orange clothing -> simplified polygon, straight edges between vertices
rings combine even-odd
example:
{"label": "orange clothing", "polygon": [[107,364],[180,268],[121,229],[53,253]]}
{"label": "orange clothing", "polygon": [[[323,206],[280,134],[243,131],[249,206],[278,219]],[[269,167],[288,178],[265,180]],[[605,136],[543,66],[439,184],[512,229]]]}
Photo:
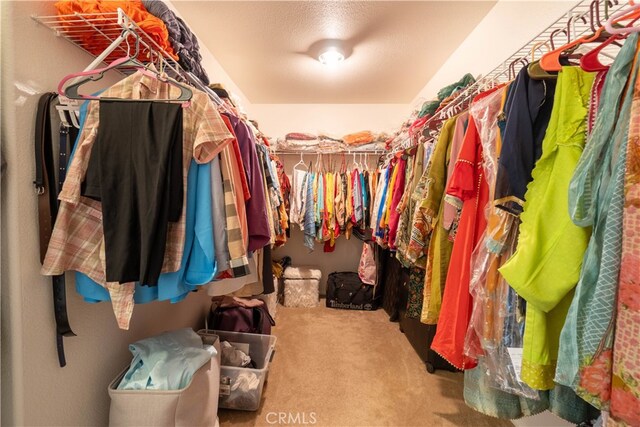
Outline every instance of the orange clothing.
{"label": "orange clothing", "polygon": [[[91,53],[97,56],[110,45],[111,41],[94,31],[78,32],[77,27],[82,25],[77,22],[78,18],[72,15],[76,13],[85,14],[94,14],[99,15],[88,19],[95,19],[106,13],[116,13],[118,8],[122,9],[126,15],[138,25],[143,31],[175,60],[179,60],[169,41],[169,35],[166,26],[162,20],[147,12],[140,0],[117,1],[113,0],[65,0],[54,3],[62,21],[68,21],[64,25],[74,29],[73,36],[80,39],[76,42]],[[116,17],[112,18],[105,18],[104,23],[94,20],[92,21],[98,29],[112,36]],[[147,52],[140,52],[138,59],[144,62],[148,62]],[[108,57],[112,60],[121,55],[117,52],[115,57]]]}
{"label": "orange clothing", "polygon": [[[481,138],[474,118],[470,115],[467,129],[447,192],[447,198],[452,198],[462,202],[462,211],[449,265],[437,330],[432,343],[431,348],[452,364],[459,369],[473,369],[477,363],[473,358],[466,357],[463,353],[465,340],[473,305],[472,298],[469,291],[472,252],[482,237],[487,225],[484,209],[490,199],[490,190],[483,169],[483,151]],[[473,100],[476,102],[503,87],[498,87],[479,95]]]}
{"label": "orange clothing", "polygon": [[367,144],[373,142],[375,138],[371,131],[364,131],[345,135],[343,138],[344,143],[351,146],[355,146]]}

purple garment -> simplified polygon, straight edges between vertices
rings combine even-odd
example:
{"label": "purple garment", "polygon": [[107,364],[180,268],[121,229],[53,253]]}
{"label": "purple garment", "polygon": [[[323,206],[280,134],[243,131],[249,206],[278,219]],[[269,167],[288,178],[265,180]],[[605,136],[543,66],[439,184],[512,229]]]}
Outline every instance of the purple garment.
{"label": "purple garment", "polygon": [[247,221],[249,236],[248,251],[254,251],[270,244],[271,238],[269,221],[267,216],[266,199],[264,189],[264,179],[262,173],[256,148],[256,142],[252,133],[245,123],[239,119],[231,115],[225,114],[229,118],[236,136],[241,154],[248,186],[251,198],[245,202]]}
{"label": "purple garment", "polygon": [[199,49],[199,45],[196,37],[182,19],[176,16],[172,10],[170,10],[166,4],[160,0],[142,0],[143,5],[147,11],[164,22],[167,28],[169,36],[169,40],[175,52],[179,58],[179,64],[188,71],[190,71],[206,85],[210,83],[208,76],[201,64],[202,58]]}

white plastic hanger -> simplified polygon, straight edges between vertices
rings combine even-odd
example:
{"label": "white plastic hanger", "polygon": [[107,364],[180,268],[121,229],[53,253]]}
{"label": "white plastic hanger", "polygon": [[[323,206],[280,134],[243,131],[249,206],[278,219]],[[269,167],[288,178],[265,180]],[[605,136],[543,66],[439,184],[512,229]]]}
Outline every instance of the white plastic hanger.
{"label": "white plastic hanger", "polygon": [[300,153],[300,158],[299,162],[295,165],[294,165],[293,169],[295,170],[299,166],[301,166],[305,168],[305,170],[308,170],[308,168],[304,162],[303,157],[303,153]]}

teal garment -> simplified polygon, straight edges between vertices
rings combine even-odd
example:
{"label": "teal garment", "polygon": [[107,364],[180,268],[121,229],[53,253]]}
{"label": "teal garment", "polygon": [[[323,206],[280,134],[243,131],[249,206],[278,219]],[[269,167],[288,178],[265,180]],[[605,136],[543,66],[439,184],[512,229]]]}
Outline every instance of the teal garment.
{"label": "teal garment", "polygon": [[486,373],[489,369],[484,359],[479,357],[477,367],[470,370],[465,370],[464,375],[464,399],[466,404],[475,410],[486,415],[503,419],[517,419],[522,417],[535,415],[548,409],[549,405],[548,392],[538,392],[540,399],[538,400],[530,399],[518,396],[493,387],[494,381],[492,381]]}
{"label": "teal garment", "polygon": [[472,74],[466,73],[460,80],[441,89],[440,90],[437,95],[437,100],[429,101],[425,102],[422,106],[418,116],[420,118],[424,117],[424,116],[433,114],[439,107],[442,101],[448,97],[454,92],[463,88],[475,82],[475,79]]}
{"label": "teal garment", "polygon": [[120,390],[180,390],[190,384],[193,374],[216,355],[215,349],[208,350],[204,348],[200,336],[188,327],[149,338],[144,339],[130,345],[129,349],[134,356],[129,369],[117,387]]}
{"label": "teal garment", "polygon": [[[622,247],[622,230],[624,199],[624,181],[630,114],[638,63],[629,75],[635,55],[638,37],[636,32],[628,38],[613,64],[606,78],[594,130],[581,157],[569,187],[569,208],[573,222],[583,227],[592,227],[592,234],[583,261],[580,279],[560,337],[559,359],[557,364],[555,381],[574,388],[580,396],[600,409],[604,404],[599,386],[588,384],[588,390],[580,386],[581,370],[599,358],[602,366],[610,365],[612,357],[614,311]],[[622,108],[618,110],[625,84],[627,88]],[[610,385],[602,384],[603,389],[608,389]],[[610,373],[602,378],[610,377]]]}
{"label": "teal garment", "polygon": [[504,419],[516,419],[537,414],[548,410],[563,419],[574,424],[578,424],[596,419],[600,413],[578,397],[572,389],[559,385],[549,391],[538,391],[539,400],[520,397],[492,387],[492,383],[485,373],[487,369],[484,359],[479,358],[477,368],[464,371],[464,399],[466,404],[475,410],[489,416]]}
{"label": "teal garment", "polygon": [[[198,164],[192,159],[187,178],[187,208],[185,227],[185,244],[180,269],[175,272],[161,274],[157,286],[147,286],[137,283],[134,295],[134,303],[141,304],[157,300],[161,301],[168,300],[172,303],[177,303],[185,299],[188,294],[196,290],[200,286],[207,284],[213,280],[217,271],[216,264],[211,215],[212,204],[211,199],[211,173],[210,164]],[[111,300],[108,291],[83,273],[75,272],[76,290],[83,297],[85,302],[94,303]]]}

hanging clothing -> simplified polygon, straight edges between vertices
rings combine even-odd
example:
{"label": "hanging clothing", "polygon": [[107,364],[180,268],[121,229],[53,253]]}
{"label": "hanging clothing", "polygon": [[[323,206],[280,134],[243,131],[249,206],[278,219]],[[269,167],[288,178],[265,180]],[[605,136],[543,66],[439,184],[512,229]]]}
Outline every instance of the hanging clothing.
{"label": "hanging clothing", "polygon": [[560,337],[559,352],[555,381],[574,388],[581,397],[598,408],[606,408],[610,397],[614,310],[621,260],[624,193],[624,175],[631,108],[638,70],[637,54],[638,34],[633,34],[626,41],[609,71],[604,87],[600,113],[569,185],[569,211],[574,224],[584,227],[592,227],[592,233],[584,258],[578,284]]}
{"label": "hanging clothing", "polygon": [[[555,82],[548,84],[544,81],[530,79],[527,70],[523,69],[510,87],[505,107],[504,124],[502,119],[497,122],[504,138],[500,152],[493,205],[488,208],[488,225],[482,240],[482,246],[478,246],[474,255],[470,288],[473,295],[473,309],[465,349],[469,357],[484,356],[492,387],[534,399],[536,393],[520,381],[514,372],[507,347],[521,348],[524,329],[524,303],[496,270],[515,252],[519,223],[516,216],[502,209],[502,205],[514,201],[519,207],[520,199],[498,193],[501,188],[509,188],[503,181],[509,179],[502,164],[520,164],[522,169],[517,172],[525,177],[530,175],[536,159],[529,161],[531,153],[540,153],[542,140],[552,109]],[[481,350],[474,346],[476,336],[480,338]],[[494,163],[487,163],[487,167],[493,167]]]}
{"label": "hanging clothing", "polygon": [[[73,160],[69,166],[65,183],[59,198],[61,202],[58,215],[41,272],[45,275],[58,275],[67,270],[74,270],[83,273],[109,290],[115,315],[121,328],[127,329],[133,306],[134,284],[107,283],[105,279],[102,216],[101,202],[80,196],[81,185],[99,125],[99,103],[91,102]],[[195,89],[190,104],[183,111],[183,187],[187,184],[188,169],[192,158],[201,163],[208,162],[234,139],[207,96]],[[120,81],[103,93],[105,97],[137,99],[163,99],[177,96],[178,88],[140,73],[135,73]],[[168,225],[167,241],[162,272],[178,271],[180,267],[185,246],[186,198],[184,198],[179,221]]]}
{"label": "hanging clothing", "polygon": [[[624,181],[624,200],[622,236],[622,252],[615,315],[615,331],[613,349],[613,370],[611,394],[610,416],[613,421],[630,425],[640,425],[640,419],[640,379],[640,346],[637,341],[640,334],[640,134],[640,79],[636,78],[636,82],[631,109],[628,142],[626,154],[626,169]],[[583,378],[588,381],[593,378],[583,374]]]}
{"label": "hanging clothing", "polygon": [[397,176],[393,191],[389,208],[389,225],[388,223],[389,230],[388,239],[389,247],[392,251],[396,249],[395,243],[400,215],[398,211],[398,205],[405,189],[405,184],[407,160],[403,155],[397,163]]}
{"label": "hanging clothing", "polygon": [[156,286],[162,268],[168,223],[179,220],[183,202],[182,155],[182,135],[183,121],[182,108],[179,104],[144,102],[129,103],[105,100],[100,100],[100,124],[91,153],[82,187],[82,196],[99,199],[102,203],[106,281],[123,283],[140,281],[151,286]]}
{"label": "hanging clothing", "polygon": [[398,207],[401,211],[398,227],[398,234],[396,238],[396,258],[404,267],[408,268],[411,263],[408,257],[408,250],[411,237],[411,227],[413,223],[413,216],[417,200],[416,192],[418,184],[423,173],[424,167],[423,161],[424,155],[424,144],[420,143],[412,160],[407,163],[407,176],[404,194],[399,203]]}
{"label": "hanging clothing", "polygon": [[[209,283],[215,276],[217,268],[217,261],[214,257],[213,243],[217,243],[217,237],[212,240],[211,209],[210,164],[199,165],[192,160],[188,175],[187,194],[186,236],[184,252],[180,269],[173,273],[164,273],[159,276],[158,287],[142,286],[139,282],[135,284],[134,304],[168,300],[172,303],[177,303],[185,299],[188,294],[194,291],[200,286]],[[106,289],[82,273],[76,272],[75,276],[76,290],[83,298],[85,302],[94,303],[111,300],[109,293]],[[130,312],[127,318],[122,317],[120,321],[126,323],[130,317]]]}
{"label": "hanging clothing", "polygon": [[[445,169],[446,156],[449,144],[453,135],[451,131],[456,121],[452,119],[445,122],[436,145],[438,152],[438,161],[429,163],[428,167],[424,174],[424,180],[421,190],[421,199],[416,206],[414,217],[414,228],[413,239],[409,246],[409,259],[417,259],[432,255],[426,252],[427,247],[417,242],[428,243],[435,223],[435,213],[439,208],[434,206],[439,203],[444,191]],[[409,297],[407,301],[407,312],[410,317],[420,318],[421,314],[424,309],[424,298],[429,296],[425,295],[424,290],[425,280],[431,280],[425,277],[431,273],[422,268],[423,272],[420,276],[422,281],[409,281]],[[438,197],[440,183],[443,188]],[[421,264],[416,264],[416,268],[425,267]]]}
{"label": "hanging clothing", "polygon": [[314,248],[314,239],[316,234],[314,216],[314,206],[313,202],[314,198],[314,174],[309,172],[305,176],[306,186],[303,188],[306,193],[304,211],[304,245],[312,251]]}
{"label": "hanging clothing", "polygon": [[218,272],[224,272],[230,269],[230,256],[226,226],[226,222],[225,203],[223,182],[219,155],[212,160],[210,169],[211,178],[212,222],[215,247],[215,255]]}
{"label": "hanging clothing", "polygon": [[[290,221],[298,225],[304,231],[304,217],[306,200],[305,187],[306,183],[305,179],[307,175],[308,171],[301,169],[295,169],[294,167],[292,174],[292,182],[291,203],[290,201],[291,208]],[[309,201],[310,204],[313,201]]]}
{"label": "hanging clothing", "polygon": [[[455,163],[458,157],[462,144],[468,123],[469,117],[468,111],[465,111],[457,116],[454,132],[451,143],[450,151],[449,155],[450,159],[447,169],[447,181],[445,185],[447,189],[455,168]],[[459,209],[455,206],[449,203],[444,203],[443,212],[442,225],[445,230],[450,231],[454,221],[459,215]]]}
{"label": "hanging clothing", "polygon": [[[459,229],[453,247],[443,296],[440,316],[438,320],[438,326],[431,348],[459,369],[474,368],[475,360],[463,356],[464,342],[472,306],[469,288],[471,256],[486,227],[486,219],[484,215],[484,208],[490,198],[490,191],[483,168],[483,161],[493,162],[497,160],[495,145],[497,116],[502,111],[504,87],[499,87],[476,96],[471,106],[469,124],[447,195],[463,203]],[[495,151],[484,153],[483,147],[490,147]]]}
{"label": "hanging clothing", "polygon": [[542,152],[542,142],[550,120],[556,86],[556,81],[551,79],[541,80],[531,79],[525,66],[519,73],[513,85],[512,104],[507,113],[508,118],[505,130],[505,141],[498,165],[495,193],[497,206],[515,215],[519,215],[522,211],[525,193],[534,167]]}
{"label": "hanging clothing", "polygon": [[587,110],[594,74],[585,72],[578,67],[565,67],[559,72],[552,115],[543,143],[542,154],[532,174],[534,180],[528,186],[523,210],[517,251],[499,270],[508,282],[527,302],[522,372],[522,380],[534,389],[545,390],[552,388],[558,351],[559,335],[573,296],[573,289],[578,281],[583,256],[587,246],[590,230],[579,227],[572,223],[568,213],[568,192],[569,182],[580,157],[585,143]]}
{"label": "hanging clothing", "polygon": [[485,373],[487,365],[484,359],[479,359],[477,368],[465,370],[464,375],[464,399],[466,404],[477,411],[490,416],[505,419],[517,419],[538,414],[544,411],[548,410],[559,417],[574,424],[579,424],[591,421],[598,417],[598,411],[577,397],[572,389],[560,385],[548,392],[539,392],[537,399],[529,399],[510,394],[494,387]]}
{"label": "hanging clothing", "polygon": [[461,129],[458,122],[467,120],[468,114],[455,117],[443,125],[443,135],[446,128],[452,127],[453,131],[449,130],[450,135],[442,146],[436,146],[431,160],[430,181],[430,189],[425,206],[428,212],[437,212],[432,223],[432,228],[427,255],[425,282],[423,286],[423,304],[420,318],[422,323],[429,324],[436,324],[439,317],[442,301],[442,296],[448,271],[453,246],[453,242],[449,239],[447,230],[444,226],[445,212],[452,205],[445,202],[445,193],[446,185],[449,180],[448,170],[454,171],[451,165],[457,161],[460,147],[455,137],[463,139],[465,135],[455,134]]}
{"label": "hanging clothing", "polygon": [[425,216],[420,204],[425,200],[424,197],[429,175],[429,169],[427,166],[424,170],[412,195],[415,208],[412,216],[412,220],[410,226],[410,237],[406,252],[407,261],[421,268],[425,268],[427,259],[426,256],[430,233],[430,220]]}
{"label": "hanging clothing", "polygon": [[243,166],[244,175],[245,175],[250,197],[245,203],[245,208],[247,215],[248,243],[247,251],[253,251],[262,248],[270,241],[271,237],[268,218],[264,209],[268,196],[264,191],[262,183],[263,177],[263,173],[260,166],[260,160],[258,156],[256,141],[251,131],[242,120],[228,114],[224,115],[230,122],[237,141],[240,154]]}

